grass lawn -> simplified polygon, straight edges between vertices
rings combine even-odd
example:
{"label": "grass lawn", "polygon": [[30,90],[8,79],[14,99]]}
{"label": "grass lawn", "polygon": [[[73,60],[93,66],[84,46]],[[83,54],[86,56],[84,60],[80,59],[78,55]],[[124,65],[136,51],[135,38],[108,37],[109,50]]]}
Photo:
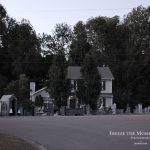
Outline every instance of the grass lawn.
{"label": "grass lawn", "polygon": [[37,148],[36,148],[31,144],[22,139],[21,139],[17,137],[5,134],[0,134],[0,150],[37,150]]}

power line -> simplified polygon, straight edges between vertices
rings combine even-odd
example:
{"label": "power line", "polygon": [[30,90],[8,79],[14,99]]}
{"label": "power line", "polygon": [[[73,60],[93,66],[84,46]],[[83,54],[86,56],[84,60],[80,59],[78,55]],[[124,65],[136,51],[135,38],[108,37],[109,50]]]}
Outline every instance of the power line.
{"label": "power line", "polygon": [[85,9],[57,9],[45,10],[41,9],[29,10],[21,10],[17,9],[13,10],[13,9],[9,11],[22,12],[69,12],[84,11],[105,11],[120,10],[130,10],[134,8],[129,7],[131,8],[127,7],[129,8],[91,8],[87,9],[89,8]]}

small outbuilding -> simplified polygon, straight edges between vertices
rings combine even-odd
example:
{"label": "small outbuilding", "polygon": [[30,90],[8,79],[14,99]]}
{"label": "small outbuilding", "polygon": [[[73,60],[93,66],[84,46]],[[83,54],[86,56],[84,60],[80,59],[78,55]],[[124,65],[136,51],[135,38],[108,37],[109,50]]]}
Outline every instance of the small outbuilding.
{"label": "small outbuilding", "polygon": [[1,99],[0,100],[0,113],[2,116],[17,115],[17,99],[13,94],[11,95],[3,95]]}

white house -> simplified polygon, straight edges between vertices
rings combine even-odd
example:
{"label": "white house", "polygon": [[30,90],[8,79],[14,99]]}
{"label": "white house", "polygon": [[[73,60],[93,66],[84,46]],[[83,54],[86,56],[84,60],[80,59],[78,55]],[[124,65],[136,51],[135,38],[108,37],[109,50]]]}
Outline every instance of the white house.
{"label": "white house", "polygon": [[[30,82],[30,99],[33,103],[34,101],[35,103],[36,97],[41,96],[43,100],[43,106],[45,107],[42,107],[42,112],[43,110],[45,114],[46,113],[50,115],[51,114],[53,114],[53,107],[54,109],[53,98],[52,100],[48,92],[47,87],[44,87],[36,91],[35,88],[36,90],[36,86],[35,82]],[[39,111],[37,110],[34,112],[37,113],[36,111]]]}
{"label": "white house", "polygon": [[[98,67],[99,74],[101,75],[101,83],[102,87],[100,96],[97,102],[99,108],[100,107],[102,106],[107,107],[111,107],[113,103],[112,85],[112,80],[113,82],[114,78],[109,67]],[[83,79],[81,72],[80,73],[81,67],[79,66],[69,66],[67,69],[67,74],[66,78],[70,80],[72,85],[71,93],[75,93],[78,89],[78,81]],[[30,100],[33,102],[35,102],[36,97],[41,95],[44,101],[44,104],[47,104],[52,102],[52,100],[48,92],[46,87],[43,88],[36,91],[35,90],[35,84],[36,83],[32,82],[30,84]],[[72,95],[70,95],[67,101],[67,104],[68,108],[78,108],[79,104],[78,101],[78,97],[74,94]]]}
{"label": "white house", "polygon": [[[98,67],[99,74],[101,75],[101,80],[102,84],[101,82],[102,87],[100,96],[98,102],[97,100],[98,106],[98,107],[102,106],[107,107],[111,107],[113,103],[112,85],[112,80],[113,82],[114,78],[109,67]],[[71,91],[72,93],[78,90],[78,80],[84,79],[83,78],[80,71],[81,69],[81,67],[79,66],[69,66],[67,70],[67,79],[70,79],[71,81],[72,87]],[[68,101],[68,107],[72,101],[72,100],[76,98],[76,96],[69,98]],[[78,100],[76,101],[75,102],[74,106],[77,106]]]}
{"label": "white house", "polygon": [[44,103],[46,103],[50,101],[51,101],[51,99],[46,87],[43,87],[43,88],[36,91],[35,90],[35,85],[36,87],[35,82],[30,82],[30,100],[33,102],[35,102],[35,100],[37,96],[41,96],[43,99]]}
{"label": "white house", "polygon": [[112,106],[113,102],[112,86],[112,82],[114,79],[114,78],[109,68],[110,67],[99,67],[98,69],[101,76],[101,83],[102,81],[101,85],[102,87],[100,97],[100,101],[101,101],[103,106],[107,107]]}

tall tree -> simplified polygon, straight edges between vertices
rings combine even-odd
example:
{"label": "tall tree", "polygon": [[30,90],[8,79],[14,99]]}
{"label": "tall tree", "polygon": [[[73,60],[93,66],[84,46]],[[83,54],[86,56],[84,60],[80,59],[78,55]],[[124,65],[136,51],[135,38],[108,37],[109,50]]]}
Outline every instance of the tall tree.
{"label": "tall tree", "polygon": [[39,75],[38,69],[42,68],[40,67],[42,59],[40,53],[40,44],[35,32],[32,27],[29,21],[28,21],[24,19],[19,23],[16,22],[11,19],[10,19],[9,23],[8,42],[8,50],[12,60],[11,64],[12,72],[14,79],[15,77],[17,78],[19,74],[25,73],[26,74],[33,80],[35,80]]}
{"label": "tall tree", "polygon": [[127,47],[129,57],[128,58],[127,63],[126,63],[128,67],[127,74],[127,91],[128,99],[132,106],[133,106],[138,103],[146,104],[150,104],[149,97],[149,92],[148,92],[150,89],[148,85],[150,84],[149,76],[150,66],[149,68],[150,60],[150,54],[150,48],[149,44],[150,36],[150,25],[149,21],[150,11],[150,7],[146,8],[142,7],[144,6],[139,6],[131,11],[125,19],[125,22],[124,22],[128,29],[128,38],[129,36]]}
{"label": "tall tree", "polygon": [[30,103],[30,97],[29,93],[30,93],[29,83],[29,79],[25,74],[21,74],[19,77],[18,85],[19,89],[19,103],[24,107],[28,108],[28,107]]}
{"label": "tall tree", "polygon": [[6,62],[10,61],[10,59],[7,47],[5,43],[6,39],[7,29],[7,13],[4,7],[0,4],[0,84],[1,82],[0,87],[0,98],[4,93],[4,88],[9,81],[9,76],[11,72],[10,69],[10,64]]}
{"label": "tall tree", "polygon": [[117,29],[118,29],[119,21],[119,17],[117,16],[115,16],[111,18],[107,17],[102,17],[100,16],[95,18],[89,19],[86,25],[88,41],[92,46],[92,49],[95,50],[96,55],[99,56],[99,64],[104,64],[111,65],[112,63],[115,59],[115,57],[118,52],[118,47],[116,46],[120,45],[117,43],[121,42],[122,38],[121,40],[118,36],[119,35]]}
{"label": "tall tree", "polygon": [[71,44],[69,56],[69,61],[71,65],[82,65],[84,58],[86,54],[90,49],[90,45],[87,40],[86,29],[84,23],[81,21],[79,21],[74,27],[73,35],[73,39]]}
{"label": "tall tree", "polygon": [[10,94],[15,94],[16,98],[17,96],[18,104],[19,106],[23,106],[24,108],[29,109],[31,103],[30,100],[30,94],[29,96],[30,92],[29,83],[29,78],[24,74],[22,74],[20,75],[18,80],[12,81],[9,83],[5,89],[5,93]]}
{"label": "tall tree", "polygon": [[125,62],[127,58],[126,46],[128,37],[128,32],[127,28],[123,23],[119,22],[119,17],[117,16],[111,17],[113,18],[99,16],[99,17],[89,19],[86,24],[86,26],[88,41],[92,47],[92,50],[97,60],[99,65],[108,65],[110,68],[115,78],[114,82],[113,83],[113,89],[114,99],[117,104],[118,107],[122,107],[125,105],[126,97],[121,95],[126,91],[125,85],[126,87],[126,79],[125,74],[124,76],[126,70],[125,66]]}
{"label": "tall tree", "polygon": [[62,24],[56,24],[56,25],[51,35],[43,34],[41,40],[42,38],[42,51],[44,55],[48,55],[55,54],[59,51],[64,51],[66,56],[67,56],[69,51],[72,38],[72,31],[70,26],[65,23],[60,23]]}
{"label": "tall tree", "polygon": [[49,77],[48,84],[49,94],[50,94],[53,99],[54,97],[55,103],[58,107],[59,108],[60,108],[62,104],[63,106],[65,103],[66,98],[67,100],[67,88],[66,71],[66,66],[67,68],[66,63],[65,54],[61,51],[60,50],[57,54],[57,55],[54,56],[52,66],[50,67],[48,77]]}
{"label": "tall tree", "polygon": [[97,101],[99,98],[101,90],[101,77],[99,73],[97,63],[95,61],[94,57],[89,53],[87,53],[85,57],[85,58],[81,71],[84,81],[85,91],[85,96],[86,98],[85,103],[89,104],[92,108],[92,109],[96,109],[97,103]]}

